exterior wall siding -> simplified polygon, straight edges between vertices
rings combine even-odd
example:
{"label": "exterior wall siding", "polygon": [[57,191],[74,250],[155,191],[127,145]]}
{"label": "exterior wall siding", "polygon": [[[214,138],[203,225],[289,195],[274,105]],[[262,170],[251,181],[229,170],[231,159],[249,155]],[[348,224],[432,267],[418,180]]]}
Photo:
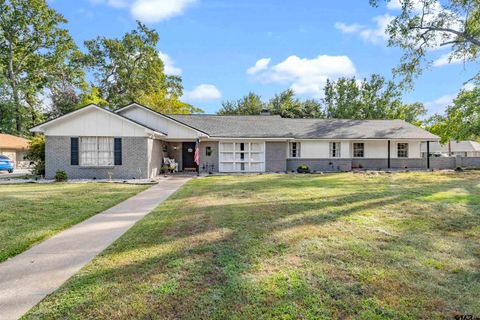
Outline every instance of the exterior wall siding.
{"label": "exterior wall siding", "polygon": [[294,159],[290,158],[292,159],[287,159],[287,171],[291,172],[297,170],[298,166],[303,165],[307,165],[310,170],[317,171],[329,171],[333,172],[340,171],[350,171],[352,168],[352,159],[344,159],[340,158],[334,159]]}
{"label": "exterior wall siding", "polygon": [[265,148],[266,148],[265,153],[265,166],[266,172],[285,172],[287,169],[287,142],[268,142],[267,140]]}
{"label": "exterior wall siding", "polygon": [[[219,172],[219,145],[218,141],[201,141],[199,150],[200,154],[200,172]],[[209,156],[206,155],[206,148],[211,147],[212,154]]]}
{"label": "exterior wall siding", "polygon": [[163,149],[163,142],[159,140],[148,139],[148,173],[150,178],[154,177],[160,174],[160,171],[162,164],[164,156]]}
{"label": "exterior wall siding", "polygon": [[113,179],[134,179],[148,178],[148,139],[144,137],[122,137],[122,165],[104,168],[99,168],[75,166],[70,165],[70,136],[46,136],[45,150],[46,156],[45,171],[46,169],[46,178],[50,179],[54,177],[56,171],[61,170],[65,171],[70,179],[108,179],[111,172]]}

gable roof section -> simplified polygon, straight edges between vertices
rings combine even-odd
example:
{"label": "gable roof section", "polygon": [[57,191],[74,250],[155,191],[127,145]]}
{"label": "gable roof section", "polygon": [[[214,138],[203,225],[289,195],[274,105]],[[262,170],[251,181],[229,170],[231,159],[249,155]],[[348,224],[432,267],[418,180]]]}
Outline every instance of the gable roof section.
{"label": "gable roof section", "polygon": [[134,125],[148,130],[159,135],[166,136],[166,134],[150,127],[128,118],[109,110],[100,107],[94,104],[89,105],[85,106],[61,116],[47,121],[34,127],[29,130],[32,132],[43,132],[44,128],[48,127],[58,121],[66,119],[92,109],[100,110],[116,117],[118,117]]}
{"label": "gable roof section", "polygon": [[274,138],[307,139],[416,139],[437,141],[438,137],[425,130],[415,126],[402,120],[352,120],[330,119],[296,119],[282,118],[278,116],[235,116],[201,115],[169,115],[170,117],[206,132],[212,137],[233,138]]}
{"label": "gable roof section", "polygon": [[119,114],[124,111],[134,107],[140,108],[157,115],[164,118],[195,131],[199,132],[208,136],[209,135],[208,133],[203,131],[198,128],[191,126],[188,124],[178,120],[171,116],[156,111],[139,103],[134,102],[130,104],[114,111],[115,113]]}

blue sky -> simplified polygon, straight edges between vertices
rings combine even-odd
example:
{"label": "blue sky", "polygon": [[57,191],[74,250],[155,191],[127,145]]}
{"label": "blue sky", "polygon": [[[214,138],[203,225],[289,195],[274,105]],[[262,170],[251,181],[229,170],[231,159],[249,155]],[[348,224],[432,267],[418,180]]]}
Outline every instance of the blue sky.
{"label": "blue sky", "polygon": [[[377,72],[391,79],[391,69],[398,63],[401,53],[397,48],[387,48],[383,30],[390,17],[398,13],[394,3],[378,8],[369,7],[368,0],[333,1],[295,0],[243,0],[239,1],[203,0],[53,0],[48,3],[69,20],[68,27],[77,44],[81,46],[83,41],[98,36],[117,37],[134,28],[136,18],[156,29],[160,36],[158,48],[162,53],[167,72],[182,75],[185,92],[184,99],[211,114],[219,109],[223,100],[239,98],[253,90],[265,99],[287,88],[293,88],[303,98],[320,98],[325,79],[346,76],[365,77]],[[463,86],[463,82],[473,76],[473,66],[460,63],[447,64],[444,56],[448,51],[436,50],[431,52],[431,58],[436,61],[435,66],[425,72],[416,82],[414,91],[405,94],[404,100],[408,102],[419,101],[425,103],[430,113],[440,112]]]}

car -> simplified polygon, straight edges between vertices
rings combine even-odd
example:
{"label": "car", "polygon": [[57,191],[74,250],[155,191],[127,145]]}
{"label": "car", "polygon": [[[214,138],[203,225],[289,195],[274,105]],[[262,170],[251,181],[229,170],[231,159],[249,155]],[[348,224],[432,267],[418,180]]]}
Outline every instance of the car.
{"label": "car", "polygon": [[0,155],[0,171],[4,170],[10,172],[8,173],[13,173],[14,169],[14,161],[7,157],[8,156]]}

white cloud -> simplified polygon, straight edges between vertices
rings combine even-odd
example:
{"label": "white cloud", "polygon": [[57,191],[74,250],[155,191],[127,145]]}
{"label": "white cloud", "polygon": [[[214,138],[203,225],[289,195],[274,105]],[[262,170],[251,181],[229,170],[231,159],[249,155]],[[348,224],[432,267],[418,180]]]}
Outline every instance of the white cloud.
{"label": "white cloud", "polygon": [[99,5],[101,4],[110,6],[116,8],[129,8],[131,15],[135,18],[147,23],[156,23],[183,14],[186,9],[198,0],[89,0],[92,5]]}
{"label": "white cloud", "polygon": [[173,59],[167,54],[160,51],[159,50],[159,54],[158,54],[164,65],[164,70],[165,74],[178,76],[182,74],[182,69],[178,67],[175,66],[175,63]]}
{"label": "white cloud", "polygon": [[338,22],[336,23],[335,24],[335,28],[343,32],[344,33],[356,33],[364,29],[365,27],[365,26],[358,24],[354,24],[348,25],[342,22]]}
{"label": "white cloud", "polygon": [[253,75],[259,72],[267,69],[271,60],[271,58],[262,58],[256,62],[254,66],[247,69],[247,73]]}
{"label": "white cloud", "polygon": [[134,17],[144,22],[156,23],[179,15],[183,14],[186,8],[192,5],[197,0],[136,0],[131,7],[131,12]]}
{"label": "white cloud", "polygon": [[184,101],[191,101],[189,102],[198,101],[206,101],[217,100],[223,97],[221,93],[217,87],[211,84],[200,84],[192,90],[190,91],[186,91],[183,96]]}
{"label": "white cloud", "polygon": [[428,110],[428,114],[443,113],[446,107],[452,104],[453,100],[453,99],[457,98],[455,94],[448,94],[440,97],[432,101],[425,102],[424,105],[427,109]]}
{"label": "white cloud", "polygon": [[444,66],[450,64],[459,64],[463,62],[463,59],[456,57],[452,57],[451,61],[450,58],[450,54],[448,53],[441,55],[439,58],[433,61],[433,66],[435,67],[439,67]]}
{"label": "white cloud", "polygon": [[347,24],[340,22],[335,23],[335,28],[339,30],[344,33],[348,33],[357,34],[366,42],[374,44],[384,43],[388,39],[388,35],[386,33],[386,29],[388,25],[392,20],[393,16],[387,14],[379,16],[373,18],[376,25],[373,29],[359,24]]}
{"label": "white cloud", "polygon": [[348,56],[335,56],[321,55],[313,59],[303,58],[294,55],[275,65],[266,68],[257,74],[256,79],[266,83],[272,83],[289,84],[291,88],[300,94],[310,95],[316,97],[321,97],[323,94],[323,88],[327,79],[335,79],[342,76],[351,76],[355,75],[356,71],[353,63]]}

